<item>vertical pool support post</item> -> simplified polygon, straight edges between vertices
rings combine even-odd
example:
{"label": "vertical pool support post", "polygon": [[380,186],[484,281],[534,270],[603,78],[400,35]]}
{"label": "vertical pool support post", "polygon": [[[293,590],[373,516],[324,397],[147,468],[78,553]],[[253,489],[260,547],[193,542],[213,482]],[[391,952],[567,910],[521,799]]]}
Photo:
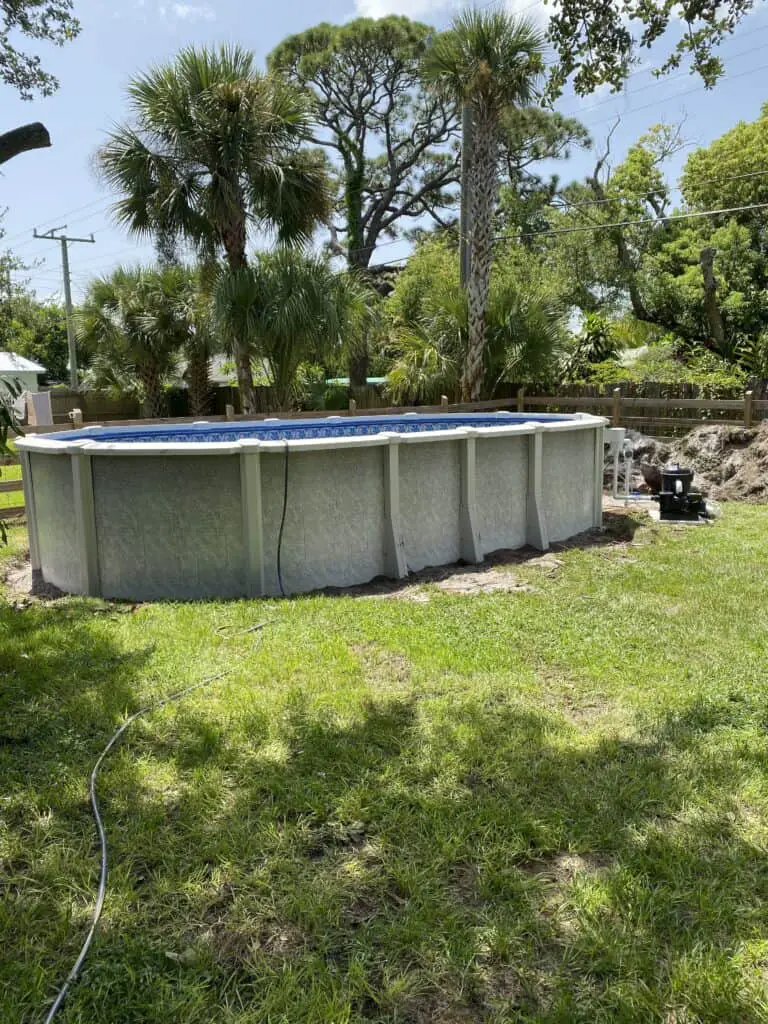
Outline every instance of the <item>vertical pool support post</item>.
{"label": "vertical pool support post", "polygon": [[476,481],[476,434],[470,429],[462,431],[463,437],[459,440],[460,452],[460,551],[462,560],[469,563],[480,563],[483,559],[481,540],[478,528]]}
{"label": "vertical pool support post", "polygon": [[27,522],[31,569],[35,572],[40,571],[42,567],[39,544],[33,485],[29,452],[24,450],[19,450],[19,456],[22,473],[22,483]]}
{"label": "vertical pool support post", "polygon": [[258,597],[264,595],[263,522],[261,476],[261,461],[259,443],[251,444],[243,440],[240,456],[240,473],[243,533],[245,557],[245,579],[246,593],[248,597]]}
{"label": "vertical pool support post", "polygon": [[605,455],[604,450],[604,426],[597,426],[595,430],[594,491],[593,518],[593,528],[598,529],[602,528],[603,518],[603,480]]}
{"label": "vertical pool support post", "polygon": [[390,433],[387,442],[383,447],[384,460],[385,552],[384,557],[386,574],[392,578],[399,579],[406,577],[408,573],[400,510],[400,481],[399,460],[401,437],[398,433]]}
{"label": "vertical pool support post", "polygon": [[537,426],[534,432],[529,435],[528,442],[527,516],[526,527],[526,543],[542,551],[549,549],[548,535],[542,500],[543,430]]}
{"label": "vertical pool support post", "polygon": [[100,596],[100,587],[92,467],[91,456],[84,449],[91,443],[87,441],[75,448],[74,444],[70,455],[72,472],[76,535],[80,558],[81,574],[81,593],[90,596]]}

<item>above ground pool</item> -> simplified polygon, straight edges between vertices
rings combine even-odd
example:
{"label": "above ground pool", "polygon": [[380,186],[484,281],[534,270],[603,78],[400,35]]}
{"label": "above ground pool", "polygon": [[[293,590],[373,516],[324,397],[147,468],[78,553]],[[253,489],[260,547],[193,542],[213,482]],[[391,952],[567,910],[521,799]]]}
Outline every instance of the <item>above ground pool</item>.
{"label": "above ground pool", "polygon": [[601,524],[604,419],[598,417],[499,413],[339,417],[113,427],[94,426],[19,439],[33,567],[48,582],[68,592],[138,600],[273,595],[357,584],[381,575],[398,578],[421,568],[460,561],[479,562],[491,551],[533,545],[539,549]]}

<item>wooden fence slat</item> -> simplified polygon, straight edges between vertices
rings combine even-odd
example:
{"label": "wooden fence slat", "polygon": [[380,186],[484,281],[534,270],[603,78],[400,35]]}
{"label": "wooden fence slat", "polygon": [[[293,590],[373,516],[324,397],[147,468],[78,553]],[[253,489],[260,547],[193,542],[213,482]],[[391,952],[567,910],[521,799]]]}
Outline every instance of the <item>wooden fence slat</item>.
{"label": "wooden fence slat", "polygon": [[743,420],[726,419],[708,420],[687,419],[670,417],[622,417],[621,426],[634,427],[641,424],[659,426],[685,426],[691,429],[698,426],[725,425],[743,426]]}
{"label": "wooden fence slat", "polygon": [[23,488],[22,479],[16,479],[14,480],[0,480],[0,493],[5,493],[17,491],[21,491]]}
{"label": "wooden fence slat", "polygon": [[716,410],[743,410],[744,404],[742,399],[735,400],[731,399],[723,400],[660,398],[623,397],[621,403],[623,408],[631,408],[641,406],[652,408],[670,408]]}
{"label": "wooden fence slat", "polygon": [[526,395],[524,401],[525,406],[551,406],[598,407],[611,409],[613,402],[613,397],[587,396],[554,396],[548,397]]}
{"label": "wooden fence slat", "polygon": [[22,505],[8,508],[0,509],[0,519],[4,520],[21,516],[25,514],[25,507]]}

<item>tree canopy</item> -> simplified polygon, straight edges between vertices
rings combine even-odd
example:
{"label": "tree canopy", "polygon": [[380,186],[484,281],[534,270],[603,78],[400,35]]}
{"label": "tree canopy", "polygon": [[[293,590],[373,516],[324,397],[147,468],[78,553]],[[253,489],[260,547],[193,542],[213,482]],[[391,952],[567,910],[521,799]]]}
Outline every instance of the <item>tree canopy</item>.
{"label": "tree canopy", "polygon": [[425,215],[441,222],[455,201],[454,187],[458,181],[458,117],[455,103],[423,88],[419,68],[432,28],[404,17],[391,16],[377,20],[360,18],[338,26],[324,23],[286,39],[269,55],[269,67],[285,75],[311,94],[317,127],[312,140],[329,153],[340,191],[330,226],[334,246],[345,252],[350,265],[367,267],[378,240],[394,236]]}
{"label": "tree canopy", "polygon": [[73,0],[0,0],[0,15],[2,22],[0,29],[0,81],[17,90],[23,99],[31,99],[34,94],[51,95],[59,86],[58,80],[43,68],[40,56],[20,49],[16,43],[19,35],[30,40],[47,42],[60,46],[75,38],[80,30],[80,25],[73,13]]}
{"label": "tree canopy", "polygon": [[680,4],[670,0],[576,0],[553,0],[548,36],[558,56],[550,71],[549,92],[556,96],[570,78],[576,92],[583,95],[593,92],[600,84],[609,84],[616,91],[622,86],[642,50],[667,43],[667,52],[657,71],[662,75],[686,62],[708,87],[712,87],[724,71],[723,61],[717,54],[718,46],[754,7],[754,0],[699,0]]}

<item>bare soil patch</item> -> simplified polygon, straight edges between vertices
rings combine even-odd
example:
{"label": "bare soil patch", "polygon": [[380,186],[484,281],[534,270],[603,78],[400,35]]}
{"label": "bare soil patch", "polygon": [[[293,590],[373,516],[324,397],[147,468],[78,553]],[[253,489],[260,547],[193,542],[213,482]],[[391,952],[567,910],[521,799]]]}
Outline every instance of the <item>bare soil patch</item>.
{"label": "bare soil patch", "polygon": [[698,427],[671,444],[664,444],[642,435],[631,433],[636,466],[642,475],[632,484],[645,490],[658,491],[661,484],[660,468],[669,463],[678,463],[694,470],[694,489],[716,500],[737,501],[758,504],[768,502],[768,421],[764,421],[756,427],[748,429],[736,426],[709,424]]}

